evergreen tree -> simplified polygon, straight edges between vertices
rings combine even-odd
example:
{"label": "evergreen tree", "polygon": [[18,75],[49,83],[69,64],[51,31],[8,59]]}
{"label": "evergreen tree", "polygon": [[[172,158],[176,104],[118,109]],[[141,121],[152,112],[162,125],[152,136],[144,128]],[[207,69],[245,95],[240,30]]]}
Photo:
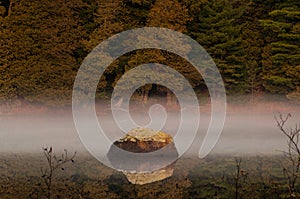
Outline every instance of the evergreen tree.
{"label": "evergreen tree", "polygon": [[263,70],[264,86],[267,91],[274,93],[287,93],[297,89],[300,85],[300,78],[299,74],[300,68],[299,64],[300,62],[300,21],[299,2],[287,0],[283,2],[274,3],[274,10],[270,11],[268,18],[260,21],[263,28],[268,36],[268,43],[264,49]]}
{"label": "evergreen tree", "polygon": [[245,65],[243,61],[244,59],[244,54],[241,42],[242,44],[241,32],[242,30],[241,17],[245,8],[243,3],[242,5],[239,1],[215,0],[202,4],[201,11],[194,19],[193,25],[190,28],[190,33],[208,52],[212,57],[222,75],[227,91],[233,93],[246,92],[246,82],[245,80],[247,75]]}
{"label": "evergreen tree", "polygon": [[247,85],[246,87],[246,91],[252,93],[252,101],[254,96],[255,92],[261,92],[263,89],[262,84],[263,86],[262,75],[262,58],[263,48],[265,44],[264,35],[262,30],[260,26],[259,19],[265,17],[266,10],[270,9],[270,4],[262,1],[248,1],[246,0],[243,2],[245,9],[242,16],[239,21],[241,22],[242,26],[241,35],[242,41],[241,43],[244,55],[244,60],[243,62],[245,66],[246,72],[246,76],[245,80]]}

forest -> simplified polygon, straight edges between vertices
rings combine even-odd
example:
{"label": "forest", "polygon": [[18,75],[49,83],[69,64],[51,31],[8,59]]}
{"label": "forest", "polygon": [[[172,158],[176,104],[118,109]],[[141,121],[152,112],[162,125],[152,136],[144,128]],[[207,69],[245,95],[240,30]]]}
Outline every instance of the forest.
{"label": "forest", "polygon": [[[48,106],[67,106],[71,103],[73,84],[78,70],[82,62],[91,50],[107,38],[123,31],[147,26],[168,28],[188,35],[202,45],[214,60],[223,78],[227,94],[232,95],[264,93],[278,94],[283,96],[291,102],[300,103],[300,2],[293,0],[272,0],[268,1],[252,0],[107,0],[44,0],[43,2],[35,0],[2,0],[0,6],[0,99],[1,103],[13,103],[18,100],[23,102],[40,104]],[[145,49],[132,52],[119,57],[105,72],[99,83],[96,96],[100,99],[106,99],[118,80],[125,72],[142,63],[156,62],[169,65],[181,73],[188,79],[195,91],[205,93],[207,89],[200,75],[193,70],[183,59],[168,52],[152,49]],[[147,85],[138,90],[146,101],[150,95],[167,95],[168,89],[159,86]]]}

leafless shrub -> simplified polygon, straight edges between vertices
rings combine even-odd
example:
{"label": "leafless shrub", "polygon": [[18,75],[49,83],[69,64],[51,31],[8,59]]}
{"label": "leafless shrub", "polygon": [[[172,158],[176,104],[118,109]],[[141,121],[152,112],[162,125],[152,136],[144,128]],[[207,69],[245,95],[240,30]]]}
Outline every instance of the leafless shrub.
{"label": "leafless shrub", "polygon": [[59,169],[64,170],[64,165],[69,162],[74,162],[74,159],[76,155],[76,151],[71,157],[68,156],[68,152],[65,148],[64,153],[62,153],[60,157],[57,157],[53,152],[52,147],[43,148],[43,153],[47,160],[47,167],[45,168],[41,167],[41,176],[45,185],[46,185],[47,191],[46,190],[47,198],[50,199],[51,199],[52,195],[52,186],[53,176],[55,172]]}
{"label": "leafless shrub", "polygon": [[235,163],[236,169],[233,177],[234,179],[235,187],[234,185],[235,189],[235,199],[241,198],[240,197],[240,190],[242,187],[242,182],[246,182],[244,181],[246,180],[248,175],[247,171],[241,169],[242,158],[239,158],[235,157]]}
{"label": "leafless shrub", "polygon": [[283,152],[286,157],[287,157],[290,164],[289,166],[283,166],[283,173],[287,181],[287,183],[289,191],[290,198],[299,198],[299,196],[296,189],[296,184],[299,177],[300,159],[300,145],[299,141],[300,131],[300,124],[296,124],[296,125],[293,130],[292,128],[288,130],[285,127],[286,123],[291,116],[291,114],[285,115],[287,116],[282,116],[282,114],[277,115],[279,116],[275,116],[275,121],[276,119],[277,126],[282,133],[284,134],[287,139],[288,148],[287,151]]}

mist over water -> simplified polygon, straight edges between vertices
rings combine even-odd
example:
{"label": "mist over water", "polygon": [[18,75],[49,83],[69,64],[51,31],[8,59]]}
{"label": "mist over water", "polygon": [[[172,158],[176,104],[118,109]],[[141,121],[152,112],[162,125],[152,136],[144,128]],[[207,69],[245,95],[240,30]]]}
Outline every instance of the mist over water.
{"label": "mist over water", "polygon": [[[67,111],[63,114],[57,114],[53,113],[45,114],[15,115],[8,116],[4,115],[0,116],[0,152],[9,153],[40,153],[42,147],[52,146],[57,150],[66,149],[73,151],[84,152],[86,150],[80,140],[76,130],[71,111]],[[226,154],[277,154],[286,149],[286,139],[277,128],[274,116],[279,113],[275,110],[270,112],[241,111],[229,112],[226,118],[225,125],[219,140],[211,153]],[[210,120],[210,114],[201,112],[200,108],[201,119],[199,130],[196,138],[193,144],[186,154],[197,156],[200,148]],[[122,137],[126,133],[120,131],[109,115],[105,115],[98,118],[101,124],[108,137],[112,142]],[[168,119],[164,131],[174,136],[178,127],[179,117],[176,113],[168,114]],[[292,116],[286,124],[287,129],[293,128],[300,118],[300,109],[292,110]],[[134,114],[133,118],[138,120],[137,122],[141,124],[146,124],[150,119],[144,114]],[[283,115],[289,112],[282,112]],[[95,143],[99,142],[95,139]],[[191,138],[186,137],[187,140]]]}

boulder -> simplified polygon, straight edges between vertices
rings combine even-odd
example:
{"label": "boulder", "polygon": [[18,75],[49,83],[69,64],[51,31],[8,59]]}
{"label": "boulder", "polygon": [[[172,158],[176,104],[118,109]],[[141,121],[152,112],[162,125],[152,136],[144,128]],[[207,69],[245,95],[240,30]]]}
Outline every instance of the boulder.
{"label": "boulder", "polygon": [[107,155],[112,165],[112,166],[125,174],[127,178],[131,183],[138,184],[143,184],[152,182],[164,179],[171,176],[173,173],[175,162],[178,156],[178,153],[173,140],[172,136],[166,133],[145,128],[136,128],[127,133],[124,137],[114,142],[109,151]]}
{"label": "boulder", "polygon": [[127,133],[125,137],[119,140],[114,142],[114,145],[117,146],[122,149],[130,152],[139,153],[143,153],[152,152],[162,148],[170,144],[172,148],[176,147],[174,145],[172,136],[166,133],[145,128],[136,128]]}

